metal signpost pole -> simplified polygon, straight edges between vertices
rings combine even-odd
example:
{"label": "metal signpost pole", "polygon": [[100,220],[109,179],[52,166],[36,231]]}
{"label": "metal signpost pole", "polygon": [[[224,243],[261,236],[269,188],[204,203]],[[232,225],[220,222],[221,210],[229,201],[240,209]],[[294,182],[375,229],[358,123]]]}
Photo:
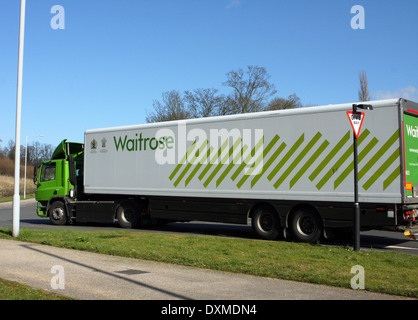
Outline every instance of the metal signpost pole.
{"label": "metal signpost pole", "polygon": [[[353,228],[353,251],[360,251],[360,206],[358,200],[358,163],[357,136],[353,131],[353,137],[354,159],[354,195]],[[353,105],[353,114],[357,113],[356,106],[357,105]]]}
{"label": "metal signpost pole", "polygon": [[[353,128],[353,137],[354,159],[354,196],[353,219],[353,251],[360,251],[360,209],[358,189],[358,157],[357,138],[360,132],[361,126],[364,119],[364,114],[357,112],[357,108],[368,110],[373,110],[372,105],[364,104],[353,104],[352,108],[353,108],[351,118],[350,120],[352,124]],[[354,125],[354,120],[359,121],[357,124],[357,129]]]}

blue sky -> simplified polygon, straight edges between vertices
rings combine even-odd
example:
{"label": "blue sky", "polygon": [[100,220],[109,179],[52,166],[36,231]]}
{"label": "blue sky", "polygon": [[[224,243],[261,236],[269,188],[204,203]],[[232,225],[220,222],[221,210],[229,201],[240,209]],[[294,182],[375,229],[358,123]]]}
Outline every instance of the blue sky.
{"label": "blue sky", "polygon": [[[30,142],[35,140],[56,145],[64,138],[82,142],[87,129],[145,123],[146,110],[153,111],[152,101],[161,99],[162,92],[172,90],[184,91],[200,88],[216,88],[225,93],[229,92],[222,85],[229,71],[251,65],[265,67],[278,91],[277,96],[286,97],[293,93],[299,96],[303,104],[322,105],[357,101],[358,74],[361,69],[367,72],[372,99],[403,97],[418,102],[418,1],[414,0],[293,0],[31,0],[27,0],[24,56],[22,116],[22,144],[28,134]],[[15,137],[17,67],[20,0],[1,0],[0,5],[0,137],[2,146]],[[365,29],[353,29],[351,7],[361,5],[365,12]],[[61,5],[64,10],[64,29],[53,29],[50,24],[55,15],[50,9],[55,5]]]}

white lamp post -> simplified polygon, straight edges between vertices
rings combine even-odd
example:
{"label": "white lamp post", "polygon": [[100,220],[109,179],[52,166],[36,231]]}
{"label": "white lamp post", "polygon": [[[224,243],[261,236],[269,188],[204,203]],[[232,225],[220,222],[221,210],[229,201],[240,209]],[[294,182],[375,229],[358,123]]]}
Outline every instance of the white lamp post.
{"label": "white lamp post", "polygon": [[14,185],[13,208],[13,226],[12,233],[13,237],[17,237],[19,235],[20,223],[20,197],[19,193],[20,171],[20,146],[21,114],[22,87],[23,65],[24,32],[25,24],[25,14],[26,0],[21,0],[20,17],[19,38],[18,61],[17,95],[16,112],[16,129],[15,152],[15,181]]}

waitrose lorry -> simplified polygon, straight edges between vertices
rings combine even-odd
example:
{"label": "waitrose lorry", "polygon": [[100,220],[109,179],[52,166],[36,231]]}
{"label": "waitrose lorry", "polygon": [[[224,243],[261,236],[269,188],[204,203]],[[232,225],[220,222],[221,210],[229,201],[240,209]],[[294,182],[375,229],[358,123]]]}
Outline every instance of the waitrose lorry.
{"label": "waitrose lorry", "polygon": [[[138,227],[168,221],[206,221],[242,224],[251,223],[255,232],[263,239],[274,239],[284,232],[300,241],[315,242],[326,231],[352,227],[354,192],[353,131],[346,112],[352,110],[352,103],[314,107],[196,119],[90,130],[86,130],[84,144],[64,141],[57,147],[51,159],[42,163],[35,174],[37,214],[50,219],[53,224],[117,221],[123,227]],[[371,101],[373,110],[364,111],[364,119],[358,139],[358,182],[362,229],[371,229],[415,223],[418,207],[418,104],[402,99]]]}

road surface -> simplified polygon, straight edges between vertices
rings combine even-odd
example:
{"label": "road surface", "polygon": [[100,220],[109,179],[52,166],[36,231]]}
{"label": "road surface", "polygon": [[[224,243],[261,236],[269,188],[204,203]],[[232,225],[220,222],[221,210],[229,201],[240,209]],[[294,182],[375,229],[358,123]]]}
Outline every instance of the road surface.
{"label": "road surface", "polygon": [[[131,229],[132,232],[176,233],[202,235],[222,236],[255,239],[257,237],[250,226],[216,223],[194,222],[186,223],[171,223],[157,228],[137,229]],[[374,230],[361,233],[361,248],[371,248],[379,250],[390,250],[409,254],[418,255],[418,241],[409,239],[400,232],[381,231]],[[20,227],[23,228],[47,229],[66,228],[84,230],[120,230],[118,223],[110,224],[84,224],[60,226],[52,225],[48,218],[41,218],[36,215],[36,205],[33,199],[21,201],[21,214]],[[0,203],[0,227],[12,228],[12,203]],[[325,240],[320,243],[326,245],[334,245],[351,246],[351,242],[341,242],[337,243]]]}

